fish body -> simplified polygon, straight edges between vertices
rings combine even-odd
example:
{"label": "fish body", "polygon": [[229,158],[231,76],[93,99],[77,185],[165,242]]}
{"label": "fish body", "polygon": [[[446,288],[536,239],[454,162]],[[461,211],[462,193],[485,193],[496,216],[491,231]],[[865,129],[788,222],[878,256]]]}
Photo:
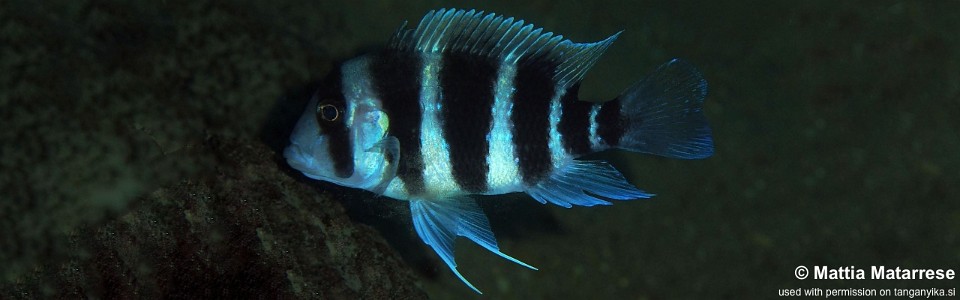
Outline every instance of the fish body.
{"label": "fish body", "polygon": [[612,204],[609,200],[629,200],[653,197],[627,182],[618,171],[605,162],[576,159],[584,155],[612,148],[684,159],[706,158],[713,154],[711,131],[701,109],[707,84],[698,71],[683,61],[672,60],[629,88],[616,99],[597,104],[578,99],[578,90],[583,76],[618,37],[618,33],[596,43],[576,43],[520,20],[474,10],[443,9],[428,12],[415,28],[400,27],[385,49],[349,60],[334,72],[311,100],[295,128],[284,154],[289,164],[310,178],[371,191],[395,199],[409,201],[416,232],[467,286],[480,292],[458,272],[453,254],[453,240],[462,235],[502,257],[530,268],[536,268],[500,252],[485,215],[469,196],[525,192],[541,203],[551,203],[565,207]]}

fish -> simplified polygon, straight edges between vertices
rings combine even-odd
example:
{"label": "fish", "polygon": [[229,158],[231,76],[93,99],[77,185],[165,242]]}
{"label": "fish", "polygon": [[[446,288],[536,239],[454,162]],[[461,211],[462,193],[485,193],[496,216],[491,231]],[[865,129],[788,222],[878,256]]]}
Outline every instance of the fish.
{"label": "fish", "polygon": [[463,236],[502,258],[531,269],[537,268],[501,252],[486,216],[472,196],[525,192],[537,202],[565,207],[611,205],[613,200],[645,199],[655,196],[630,184],[618,170],[605,161],[582,159],[586,154],[615,149],[681,159],[700,159],[709,157],[715,152],[711,129],[702,109],[708,86],[698,69],[679,59],[670,60],[611,100],[600,102],[580,100],[578,91],[584,76],[623,31],[594,43],[577,43],[519,19],[477,10],[440,9],[427,12],[416,27],[408,28],[404,21],[384,48],[350,59],[334,69],[311,99],[290,135],[290,144],[283,153],[288,164],[309,178],[373,192],[385,197],[409,202],[415,232],[466,286],[478,293],[482,293],[458,271],[453,248],[455,239]]}

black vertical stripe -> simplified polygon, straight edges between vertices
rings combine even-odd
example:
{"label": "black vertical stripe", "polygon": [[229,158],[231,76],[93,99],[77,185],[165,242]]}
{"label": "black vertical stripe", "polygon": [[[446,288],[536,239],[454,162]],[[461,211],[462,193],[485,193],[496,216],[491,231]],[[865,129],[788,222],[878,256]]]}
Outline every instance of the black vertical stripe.
{"label": "black vertical stripe", "polygon": [[575,155],[583,155],[591,152],[590,135],[589,131],[590,125],[590,113],[593,103],[578,100],[578,92],[580,84],[577,83],[567,89],[561,100],[561,117],[558,126],[558,131],[562,137],[563,144],[568,153]]}
{"label": "black vertical stripe", "polygon": [[397,175],[403,182],[409,195],[413,196],[422,194],[424,190],[423,174],[424,164],[421,152],[420,130],[422,119],[422,113],[419,101],[421,89],[421,73],[423,66],[421,57],[417,53],[388,50],[374,55],[370,67],[370,71],[377,94],[381,100],[384,111],[389,118],[389,126],[387,134],[396,137],[400,145],[400,158],[397,170]]}
{"label": "black vertical stripe", "polygon": [[603,103],[601,106],[596,117],[596,122],[598,123],[597,132],[598,135],[604,143],[612,147],[618,146],[625,129],[624,126],[625,123],[621,115],[621,102],[619,98]]}
{"label": "black vertical stripe", "polygon": [[354,172],[354,161],[352,145],[349,136],[347,127],[342,117],[331,120],[326,120],[321,116],[318,108],[328,105],[334,106],[342,115],[346,106],[346,101],[342,89],[342,72],[339,70],[330,74],[324,81],[321,88],[316,92],[314,96],[317,100],[317,106],[308,108],[316,112],[316,118],[321,132],[327,140],[328,153],[333,163],[335,175],[342,178],[346,178],[352,176]]}
{"label": "black vertical stripe", "polygon": [[487,161],[489,142],[486,135],[491,131],[492,121],[491,111],[494,100],[494,85],[497,78],[498,62],[492,59],[466,53],[450,53],[443,54],[439,77],[441,89],[442,101],[440,120],[442,125],[443,135],[448,145],[453,177],[462,189],[473,194],[487,191],[487,175],[489,168]]}
{"label": "black vertical stripe", "polygon": [[525,184],[534,185],[540,181],[552,171],[552,163],[549,145],[549,127],[550,103],[555,93],[556,84],[552,77],[558,64],[542,58],[525,56],[520,59],[517,66],[517,71],[514,81],[513,106],[511,118],[513,125],[513,139],[516,154],[519,160],[519,170]]}

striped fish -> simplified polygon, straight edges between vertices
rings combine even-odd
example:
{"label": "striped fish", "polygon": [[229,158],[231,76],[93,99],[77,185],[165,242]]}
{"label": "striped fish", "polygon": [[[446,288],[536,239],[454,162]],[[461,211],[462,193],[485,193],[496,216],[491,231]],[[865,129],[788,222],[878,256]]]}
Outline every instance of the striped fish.
{"label": "striped fish", "polygon": [[701,159],[713,154],[711,131],[701,110],[707,83],[693,67],[679,60],[670,61],[614,99],[601,103],[581,101],[577,94],[582,78],[620,33],[594,43],[576,43],[520,20],[474,10],[442,9],[428,12],[415,28],[400,27],[384,50],[351,59],[337,69],[310,102],[291,135],[291,145],[283,152],[288,163],[308,177],[374,192],[392,198],[409,201],[416,232],[467,286],[480,293],[458,270],[453,254],[454,238],[462,235],[499,256],[529,268],[535,268],[500,251],[485,215],[469,195],[492,195],[524,191],[537,201],[566,207],[608,205],[610,200],[648,199],[652,195],[633,186],[607,162],[576,159],[587,154],[612,148],[684,159]]}

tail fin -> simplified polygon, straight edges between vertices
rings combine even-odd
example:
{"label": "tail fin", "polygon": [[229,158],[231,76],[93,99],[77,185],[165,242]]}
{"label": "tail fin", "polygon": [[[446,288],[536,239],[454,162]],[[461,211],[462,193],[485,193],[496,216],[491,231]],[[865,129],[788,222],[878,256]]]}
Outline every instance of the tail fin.
{"label": "tail fin", "polygon": [[615,101],[620,101],[620,123],[623,132],[616,147],[626,150],[653,154],[672,158],[697,159],[709,157],[714,151],[712,136],[708,122],[702,111],[703,102],[707,92],[707,84],[700,73],[691,65],[678,59],[674,59],[662,65],[654,72],[625,91]]}

